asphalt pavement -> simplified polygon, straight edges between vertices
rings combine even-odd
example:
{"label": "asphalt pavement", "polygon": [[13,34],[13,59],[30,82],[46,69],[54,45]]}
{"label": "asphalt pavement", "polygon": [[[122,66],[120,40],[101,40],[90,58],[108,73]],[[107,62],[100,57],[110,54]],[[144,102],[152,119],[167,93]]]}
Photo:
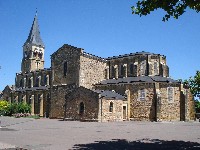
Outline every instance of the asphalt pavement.
{"label": "asphalt pavement", "polygon": [[106,122],[108,123],[95,122],[64,121],[56,119],[40,119],[22,118],[4,117],[0,117],[1,122],[0,135],[0,149],[6,149],[13,150],[17,149],[24,150],[22,149],[39,150],[56,150],[79,149],[109,149],[113,150],[118,149],[150,149],[154,150],[159,149],[169,150],[174,149],[200,149],[200,122],[197,121],[193,122],[137,122],[133,121],[117,122]]}

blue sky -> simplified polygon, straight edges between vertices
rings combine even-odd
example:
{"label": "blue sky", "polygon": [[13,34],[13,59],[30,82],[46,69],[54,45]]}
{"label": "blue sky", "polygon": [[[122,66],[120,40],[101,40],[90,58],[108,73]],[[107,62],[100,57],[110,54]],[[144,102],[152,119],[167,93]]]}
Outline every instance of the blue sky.
{"label": "blue sky", "polygon": [[139,51],[144,51],[166,55],[167,59],[167,63],[170,68],[170,76],[175,79],[186,79],[195,74],[196,70],[200,70],[200,14],[193,11],[189,10],[177,20],[171,19],[167,22],[162,22],[162,18],[165,13],[161,10],[156,11],[145,17],[141,17],[131,14],[131,6],[135,4],[136,0],[51,0],[22,0],[18,1],[10,0],[0,0],[0,15],[1,19],[0,28],[0,86],[0,90],[3,90],[6,85],[14,84],[15,80],[15,74],[21,70],[22,47],[28,36],[32,24],[36,9],[38,9],[38,14],[41,36],[46,47],[45,50],[45,68],[50,67],[50,55],[64,44],[69,44],[77,47],[84,48],[86,52],[102,57],[116,56],[116,55],[132,53]]}

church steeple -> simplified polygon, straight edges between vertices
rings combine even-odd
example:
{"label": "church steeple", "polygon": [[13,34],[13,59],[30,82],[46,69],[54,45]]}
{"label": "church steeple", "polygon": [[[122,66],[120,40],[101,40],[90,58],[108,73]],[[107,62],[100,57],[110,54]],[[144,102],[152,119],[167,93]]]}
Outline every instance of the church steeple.
{"label": "church steeple", "polygon": [[44,44],[41,38],[39,28],[37,13],[37,10],[32,24],[32,25],[29,35],[25,43],[23,44],[25,45],[29,44],[33,44],[35,45],[44,47]]}
{"label": "church steeple", "polygon": [[37,70],[44,69],[44,51],[45,47],[40,35],[39,27],[38,22],[37,11],[33,21],[29,35],[26,41],[23,46],[23,55],[21,67],[22,72],[28,72]]}

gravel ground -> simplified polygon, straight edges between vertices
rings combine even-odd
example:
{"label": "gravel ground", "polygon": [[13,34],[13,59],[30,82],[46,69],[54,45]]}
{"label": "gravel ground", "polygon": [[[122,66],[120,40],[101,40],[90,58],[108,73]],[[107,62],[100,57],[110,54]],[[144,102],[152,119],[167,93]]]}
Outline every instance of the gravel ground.
{"label": "gravel ground", "polygon": [[50,149],[54,150],[79,149],[144,149],[187,149],[200,149],[200,122],[133,122],[135,121],[127,122],[110,122],[106,123],[90,122],[66,121],[62,121],[55,119],[40,119],[36,120],[34,119],[20,118],[4,117],[0,117],[1,122],[0,135],[0,149],[7,149],[11,150],[18,149],[30,149],[39,150]]}

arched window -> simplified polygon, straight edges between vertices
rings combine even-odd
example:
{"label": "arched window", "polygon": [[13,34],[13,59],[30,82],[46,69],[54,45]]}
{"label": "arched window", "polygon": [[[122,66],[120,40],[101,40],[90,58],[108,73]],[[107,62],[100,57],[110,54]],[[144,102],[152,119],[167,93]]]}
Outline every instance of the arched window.
{"label": "arched window", "polygon": [[111,78],[114,78],[115,76],[115,69],[113,65],[111,68]]}
{"label": "arched window", "polygon": [[133,70],[134,66],[133,64],[130,64],[130,73],[132,76],[133,73],[134,68]]}
{"label": "arched window", "polygon": [[65,62],[63,67],[65,68],[63,68],[64,74],[65,77],[67,74],[67,62]]}
{"label": "arched window", "polygon": [[145,89],[140,89],[139,94],[139,99],[140,101],[144,101],[146,97],[146,94]]}
{"label": "arched window", "polygon": [[173,87],[169,87],[167,88],[168,96],[168,102],[173,102],[174,100],[174,91]]}
{"label": "arched window", "polygon": [[28,81],[28,86],[29,88],[32,87],[32,82],[30,77]]}
{"label": "arched window", "polygon": [[47,76],[45,74],[43,77],[43,81],[44,85],[47,85]]}
{"label": "arched window", "polygon": [[40,86],[40,82],[41,78],[40,76],[36,78],[36,86],[39,87]]}
{"label": "arched window", "polygon": [[109,112],[113,112],[113,102],[110,102],[109,111]]}
{"label": "arched window", "polygon": [[79,108],[79,113],[81,116],[84,112],[85,106],[84,108],[84,104],[85,103],[81,102]]}
{"label": "arched window", "polygon": [[20,79],[20,87],[23,87],[23,79]]}
{"label": "arched window", "polygon": [[120,75],[123,76],[124,76],[124,66],[122,65],[120,65]]}

